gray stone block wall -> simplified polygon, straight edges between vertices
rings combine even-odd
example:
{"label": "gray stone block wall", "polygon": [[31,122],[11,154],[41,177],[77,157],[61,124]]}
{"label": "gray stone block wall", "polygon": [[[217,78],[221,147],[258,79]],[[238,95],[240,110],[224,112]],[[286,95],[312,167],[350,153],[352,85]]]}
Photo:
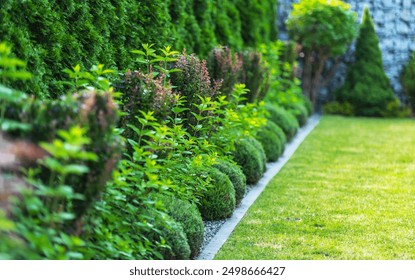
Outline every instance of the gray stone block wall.
{"label": "gray stone block wall", "polygon": [[[364,7],[368,6],[374,21],[382,52],[385,71],[390,79],[392,88],[397,95],[403,99],[401,86],[399,80],[399,75],[402,68],[407,62],[411,53],[415,50],[415,0],[368,0],[364,1],[352,0],[344,0],[351,5],[351,9],[357,12],[360,23]],[[288,36],[285,26],[285,22],[291,10],[293,2],[298,4],[299,0],[278,0],[278,20],[279,36],[281,40],[287,40]],[[329,90],[337,87],[341,85],[344,79],[346,66],[342,65],[335,76]],[[348,62],[353,52],[350,49],[343,61]]]}

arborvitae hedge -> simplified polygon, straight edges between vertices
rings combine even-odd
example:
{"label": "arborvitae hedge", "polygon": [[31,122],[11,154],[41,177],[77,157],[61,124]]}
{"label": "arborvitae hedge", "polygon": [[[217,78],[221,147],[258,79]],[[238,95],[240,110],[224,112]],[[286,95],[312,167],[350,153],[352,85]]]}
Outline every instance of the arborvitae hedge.
{"label": "arborvitae hedge", "polygon": [[29,0],[25,1],[3,0],[0,6],[0,41],[6,41],[12,44],[14,54],[28,63],[28,71],[35,75],[29,82],[9,82],[10,86],[28,93],[44,96],[57,97],[67,92],[60,80],[66,80],[66,75],[61,70],[80,64],[87,69],[99,63],[120,69],[134,68],[135,58],[129,54],[131,50],[140,48],[142,43],[155,43],[157,47],[172,45],[179,50],[186,48],[189,53],[194,52],[202,57],[207,56],[211,49],[219,43],[240,50],[244,44],[254,46],[275,38],[276,28],[271,23],[275,22],[275,1],[252,1],[234,0],[220,1],[198,0],[140,1],[132,0],[106,1],[90,0],[86,1],[76,0],[59,1],[49,0]]}
{"label": "arborvitae hedge", "polygon": [[389,103],[396,101],[388,78],[385,73],[382,60],[382,54],[379,45],[379,41],[375,31],[373,22],[367,8],[364,12],[362,23],[360,27],[359,36],[356,42],[355,61],[348,69],[345,84],[341,87],[337,93],[337,99],[341,102],[349,102],[353,107],[355,115],[372,116],[382,116],[388,108]]}
{"label": "arborvitae hedge", "polygon": [[269,0],[234,0],[236,6],[240,13],[241,27],[243,31],[242,36],[243,40],[246,45],[255,47],[259,43],[267,43],[276,39],[277,36],[275,27],[276,23],[276,9],[277,1]]}

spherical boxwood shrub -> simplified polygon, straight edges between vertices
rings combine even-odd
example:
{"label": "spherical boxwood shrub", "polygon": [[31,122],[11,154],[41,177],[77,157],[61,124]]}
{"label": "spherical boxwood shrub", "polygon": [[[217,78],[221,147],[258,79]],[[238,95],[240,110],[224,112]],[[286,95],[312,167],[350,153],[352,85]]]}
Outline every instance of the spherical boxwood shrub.
{"label": "spherical boxwood shrub", "polygon": [[282,145],[282,152],[284,151],[285,145],[287,141],[287,139],[283,131],[278,125],[271,121],[269,119],[263,129],[269,131],[270,131],[276,135],[279,139]]}
{"label": "spherical boxwood shrub", "polygon": [[186,201],[177,198],[173,196],[163,196],[159,198],[163,203],[166,209],[168,214],[177,222],[181,224],[186,235],[188,244],[189,244],[191,253],[190,252],[190,257],[193,258],[198,254],[200,249],[203,242],[204,232],[204,226],[202,218],[200,213],[196,205]]}
{"label": "spherical boxwood shrub", "polygon": [[[177,222],[172,218],[168,215],[166,215],[166,219],[169,220],[168,223],[164,223],[160,222],[155,225],[158,229],[160,231],[160,235],[166,239],[166,243],[172,248],[170,249],[166,248],[161,250],[161,252],[163,259],[172,260],[185,260],[190,259],[191,252],[190,247],[187,241],[186,235],[182,226],[179,222]],[[168,224],[168,226],[165,225]]]}
{"label": "spherical boxwood shrub", "polygon": [[203,194],[200,202],[199,209],[203,218],[207,220],[216,220],[223,219],[229,217],[232,213],[235,207],[235,190],[233,185],[228,176],[223,173],[215,168],[208,168],[208,175],[212,181]]}
{"label": "spherical boxwood shrub", "polygon": [[231,161],[225,160],[220,160],[216,165],[215,163],[214,167],[223,173],[227,175],[232,183],[235,190],[235,194],[236,204],[237,205],[240,203],[244,196],[246,192],[246,178],[241,169],[237,164]]}
{"label": "spherical boxwood shrub", "polygon": [[264,149],[266,156],[268,162],[272,162],[278,160],[278,157],[282,154],[283,146],[283,145],[278,135],[269,130],[264,127],[258,132],[256,139],[257,139],[262,145]]}
{"label": "spherical boxwood shrub", "polygon": [[287,138],[287,139],[291,139],[295,134],[299,128],[299,124],[297,120],[291,113],[284,109],[284,108],[267,103],[265,107],[269,114],[268,119],[272,121],[282,128]]}
{"label": "spherical boxwood shrub", "polygon": [[245,174],[247,183],[250,184],[256,184],[262,176],[264,170],[262,161],[260,153],[249,141],[245,139],[241,139],[235,143],[235,150],[233,156],[234,161],[241,167],[244,174]]}
{"label": "spherical boxwood shrub", "polygon": [[246,141],[247,141],[255,147],[255,148],[259,153],[262,165],[263,171],[264,172],[265,172],[266,168],[267,159],[265,151],[261,143],[256,139],[252,137],[246,137]]}
{"label": "spherical boxwood shrub", "polygon": [[301,126],[305,125],[308,115],[308,111],[304,104],[299,103],[295,103],[293,104],[292,104],[290,109],[288,111],[294,115],[298,122],[300,126]]}

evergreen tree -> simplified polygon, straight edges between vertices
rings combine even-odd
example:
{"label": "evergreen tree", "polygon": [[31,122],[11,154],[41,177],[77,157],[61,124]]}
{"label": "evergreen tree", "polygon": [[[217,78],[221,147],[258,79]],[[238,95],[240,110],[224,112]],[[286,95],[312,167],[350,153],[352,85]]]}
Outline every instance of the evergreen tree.
{"label": "evergreen tree", "polygon": [[379,41],[375,31],[374,25],[368,9],[366,6],[364,13],[358,37],[356,43],[355,58],[355,62],[348,67],[345,84],[338,90],[336,96],[339,101],[349,103],[353,106],[355,115],[368,116],[383,116],[385,113],[389,104],[397,101],[390,86],[390,82],[384,71],[381,51],[379,47]]}

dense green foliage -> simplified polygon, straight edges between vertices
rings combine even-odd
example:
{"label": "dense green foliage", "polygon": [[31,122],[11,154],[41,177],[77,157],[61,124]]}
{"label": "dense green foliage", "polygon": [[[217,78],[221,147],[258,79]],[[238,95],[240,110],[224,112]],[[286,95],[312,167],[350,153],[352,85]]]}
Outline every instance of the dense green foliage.
{"label": "dense green foliage", "polygon": [[247,46],[256,47],[261,42],[268,43],[277,39],[275,27],[276,21],[276,9],[277,1],[271,0],[234,0],[235,3],[240,15],[242,34],[243,41]]}
{"label": "dense green foliage", "polygon": [[169,247],[165,247],[161,249],[161,254],[163,259],[170,260],[186,260],[190,259],[191,251],[189,244],[188,244],[186,235],[183,227],[180,223],[175,221],[167,216],[171,220],[170,225],[166,227],[166,223],[157,224],[155,225],[159,232],[153,237],[155,241],[160,236],[165,236],[166,238],[165,242],[170,245]]}
{"label": "dense green foliage", "polygon": [[242,170],[246,177],[246,182],[249,184],[256,184],[261,177],[264,171],[263,157],[258,149],[245,138],[235,143],[235,149],[233,157],[236,163],[241,166]]}
{"label": "dense green foliage", "polygon": [[[280,138],[279,133],[274,130],[271,130],[276,126],[273,122],[269,121],[268,121],[266,126],[261,129],[256,137],[261,144],[265,152],[266,157],[268,162],[272,162],[277,161],[279,156],[281,155],[283,151],[284,143]],[[283,134],[283,135],[285,139],[285,135]]]}
{"label": "dense green foliage", "polygon": [[[0,112],[1,142],[3,135],[18,161],[0,169],[0,181],[6,178],[11,191],[0,188],[0,259],[187,259],[196,257],[203,241],[204,229],[202,219],[222,219],[230,216],[245,194],[246,182],[257,183],[265,170],[267,157],[261,143],[254,139],[269,127],[264,101],[271,80],[281,74],[271,72],[280,62],[270,61],[254,48],[247,50],[246,45],[256,47],[275,38],[275,1],[212,1],[192,0],[99,2],[71,0],[64,4],[46,0],[40,1],[7,1],[1,12],[0,36],[4,36],[14,44],[14,54],[6,44],[0,44]],[[272,130],[275,139],[285,143],[285,135],[275,124]],[[169,46],[160,47],[165,44],[179,46],[197,54],[179,53]],[[35,98],[15,90],[12,86],[36,94]],[[24,57],[33,77],[25,69],[26,64],[13,55]],[[243,30],[248,21],[255,25]],[[212,49],[219,43],[228,46]],[[23,18],[21,10],[30,15]],[[84,24],[74,24],[80,18]],[[209,54],[208,62],[202,59]],[[236,164],[231,158],[239,158]]]}
{"label": "dense green foliage", "polygon": [[298,67],[296,60],[297,56],[293,42],[285,42],[277,41],[267,45],[261,45],[260,50],[272,74],[270,77],[269,89],[266,98],[267,102],[278,104],[292,113],[297,119],[302,126],[304,124],[306,119],[313,111],[311,102],[307,97],[303,95],[300,85],[301,82],[297,79],[294,73],[294,69]]}
{"label": "dense green foliage", "polygon": [[331,69],[325,69],[326,63],[329,58],[337,58],[345,52],[357,34],[356,13],[350,10],[350,5],[338,0],[303,0],[298,3],[293,5],[293,9],[287,21],[287,26],[289,33],[291,39],[301,45],[302,49],[304,64],[304,70],[302,76],[304,93],[312,102],[315,107],[317,100],[320,87],[328,81],[331,77],[330,72],[334,71],[338,61],[333,65]]}
{"label": "dense green foliage", "polygon": [[211,179],[211,184],[207,187],[199,206],[202,217],[208,220],[216,220],[223,219],[229,217],[232,213],[235,207],[235,189],[232,183],[227,175],[215,168],[210,168],[208,172]]}
{"label": "dense green foliage", "polygon": [[278,137],[282,145],[282,152],[284,149],[284,147],[287,141],[287,139],[282,129],[276,124],[273,121],[267,120],[266,126],[261,129],[265,130],[269,130],[270,131]]}
{"label": "dense green foliage", "polygon": [[269,114],[268,119],[273,122],[277,125],[283,130],[285,134],[287,139],[289,140],[294,136],[297,131],[299,127],[299,125],[295,117],[289,112],[282,107],[276,106],[268,103],[265,107]]}
{"label": "dense green foliage", "polygon": [[201,247],[203,241],[204,231],[204,227],[201,215],[198,210],[196,205],[187,201],[179,199],[174,196],[162,196],[161,200],[166,208],[168,214],[177,222],[181,224],[191,251],[190,256],[192,258],[196,257]]}
{"label": "dense green foliage", "polygon": [[403,89],[404,92],[407,97],[413,113],[414,111],[415,113],[415,53],[412,53],[412,54],[409,60],[402,70],[400,77],[400,79]]}
{"label": "dense green foliage", "polygon": [[228,176],[235,190],[235,200],[236,205],[240,205],[239,204],[243,198],[246,192],[246,178],[241,169],[237,164],[231,161],[227,160],[222,160],[213,166],[214,167],[220,171]]}
{"label": "dense green foliage", "polygon": [[143,43],[154,43],[159,46],[172,45],[179,49],[187,48],[189,54],[193,52],[204,57],[218,44],[226,45],[240,51],[244,42],[253,47],[276,38],[275,17],[275,1],[259,2],[233,0],[221,1],[196,0],[142,1],[123,0],[119,1],[90,1],[70,0],[65,2],[44,0],[40,1],[20,1],[6,0],[1,3],[0,18],[0,39],[12,43],[14,53],[28,63],[28,70],[34,74],[32,79],[26,83],[16,82],[8,82],[8,84],[23,91],[40,96],[58,97],[67,90],[61,82],[65,77],[61,70],[78,64],[88,69],[94,65],[101,63],[113,68],[124,69],[134,69],[135,61],[129,54],[131,50],[137,48]]}
{"label": "dense green foliage", "polygon": [[383,68],[382,55],[379,45],[379,41],[375,31],[373,22],[367,8],[365,8],[363,17],[358,37],[356,42],[355,59],[354,63],[348,67],[345,84],[337,91],[336,97],[339,102],[347,102],[351,104],[355,115],[364,116],[383,116],[387,108],[388,104],[397,100],[393,93],[389,80]]}

